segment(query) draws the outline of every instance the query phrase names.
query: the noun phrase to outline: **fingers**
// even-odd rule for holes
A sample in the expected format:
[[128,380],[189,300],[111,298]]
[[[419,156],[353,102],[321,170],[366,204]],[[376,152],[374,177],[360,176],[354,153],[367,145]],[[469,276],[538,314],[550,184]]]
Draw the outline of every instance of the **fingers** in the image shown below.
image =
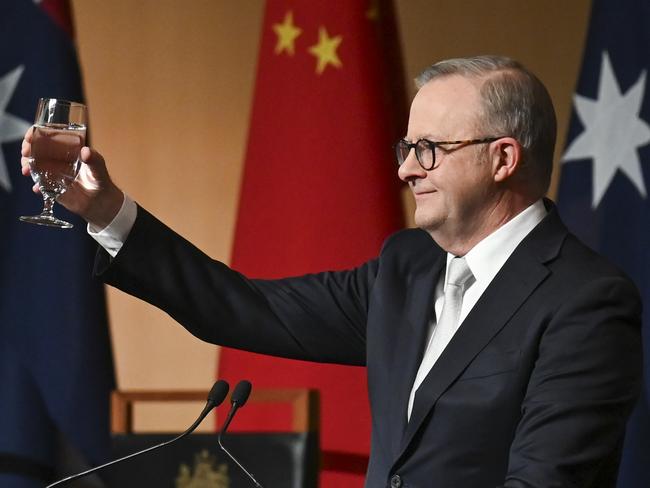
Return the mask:
[[26,157],[30,156],[31,152],[31,145],[33,138],[33,126],[32,125],[27,131],[24,136],[21,149],[21,155]]
[[29,163],[29,159],[31,156],[31,145],[33,137],[33,126],[26,131],[22,144],[21,149],[21,172],[24,177],[30,175]]
[[31,142],[28,142],[25,138],[22,142],[21,151],[21,155],[26,157],[30,156],[31,152]]
[[29,164],[30,158],[26,157],[21,157],[21,172],[23,176],[29,176],[30,174],[30,169]]
[[29,157],[31,154],[31,145],[33,137],[33,127],[30,127],[26,133],[22,142],[21,151],[21,155],[24,157]]
[[84,163],[88,163],[89,160],[92,159],[92,150],[87,146],[82,147],[82,148],[80,152],[80,157],[81,159]]
[[98,152],[90,147],[84,146],[80,152],[80,158],[82,162],[96,169],[105,167],[105,162],[103,156]]

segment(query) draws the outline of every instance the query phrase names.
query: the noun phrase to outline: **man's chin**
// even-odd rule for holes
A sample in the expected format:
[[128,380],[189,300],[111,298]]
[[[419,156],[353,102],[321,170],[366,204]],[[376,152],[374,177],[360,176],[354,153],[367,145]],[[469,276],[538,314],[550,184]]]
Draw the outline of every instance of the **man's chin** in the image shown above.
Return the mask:
[[414,222],[417,227],[428,232],[432,232],[439,228],[441,223],[441,219],[435,217],[430,215],[419,215],[417,210],[414,217]]

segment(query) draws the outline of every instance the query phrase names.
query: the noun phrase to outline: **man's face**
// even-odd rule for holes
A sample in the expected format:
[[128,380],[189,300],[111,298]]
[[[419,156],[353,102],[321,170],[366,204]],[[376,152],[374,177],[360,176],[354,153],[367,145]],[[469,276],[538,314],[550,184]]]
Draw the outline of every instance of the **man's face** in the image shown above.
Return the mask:
[[[436,167],[428,172],[419,166],[413,149],[398,171],[399,177],[410,185],[416,203],[415,224],[430,232],[437,241],[436,236],[442,236],[447,240],[470,240],[488,211],[488,203],[495,190],[486,144],[477,144],[454,150],[457,146],[446,146],[451,152],[436,147]],[[466,140],[494,136],[485,132],[480,123],[481,105],[478,81],[452,75],[432,80],[420,89],[412,102],[406,140],[412,142],[422,139],[441,141]]]

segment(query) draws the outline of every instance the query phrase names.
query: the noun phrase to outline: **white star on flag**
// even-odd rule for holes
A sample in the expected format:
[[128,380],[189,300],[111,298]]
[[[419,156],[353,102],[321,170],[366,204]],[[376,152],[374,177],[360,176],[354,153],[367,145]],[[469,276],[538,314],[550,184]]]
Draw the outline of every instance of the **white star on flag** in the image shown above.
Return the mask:
[[[6,108],[11,98],[21,76],[24,70],[24,66],[20,65],[0,79],[0,144],[20,140],[23,138],[24,134],[31,125],[30,123],[6,112]],[[2,150],[0,149],[0,186],[7,192],[11,192],[11,184],[6,164]]]
[[598,100],[593,100],[575,93],[574,100],[576,111],[586,129],[574,139],[566,151],[562,159],[563,163],[571,160],[593,158],[592,208],[597,207],[613,179],[618,169],[630,179],[642,197],[646,199],[647,193],[641,168],[641,162],[636,149],[650,143],[650,126],[639,115],[645,92],[646,70],[642,71],[638,79],[626,93],[622,94],[617,81],[607,52],[603,52],[598,93]]

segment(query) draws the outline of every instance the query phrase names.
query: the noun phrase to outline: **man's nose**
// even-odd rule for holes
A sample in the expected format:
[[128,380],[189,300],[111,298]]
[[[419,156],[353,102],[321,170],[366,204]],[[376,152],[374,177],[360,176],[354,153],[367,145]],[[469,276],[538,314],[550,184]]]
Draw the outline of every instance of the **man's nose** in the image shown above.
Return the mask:
[[416,158],[415,149],[411,148],[407,157],[402,164],[398,167],[398,176],[402,181],[407,182],[417,179],[426,177],[427,173],[420,165]]

